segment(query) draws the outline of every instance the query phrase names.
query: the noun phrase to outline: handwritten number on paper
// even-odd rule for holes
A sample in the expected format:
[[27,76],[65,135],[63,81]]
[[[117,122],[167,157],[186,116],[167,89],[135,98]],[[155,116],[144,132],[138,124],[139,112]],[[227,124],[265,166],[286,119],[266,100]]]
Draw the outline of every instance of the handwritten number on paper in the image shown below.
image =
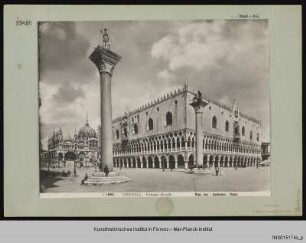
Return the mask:
[[32,24],[32,20],[26,20],[17,18],[16,21],[16,26],[31,26]]
[[244,19],[258,19],[259,18],[259,14],[257,13],[254,13],[250,14],[239,14],[239,16],[238,14],[239,18]]

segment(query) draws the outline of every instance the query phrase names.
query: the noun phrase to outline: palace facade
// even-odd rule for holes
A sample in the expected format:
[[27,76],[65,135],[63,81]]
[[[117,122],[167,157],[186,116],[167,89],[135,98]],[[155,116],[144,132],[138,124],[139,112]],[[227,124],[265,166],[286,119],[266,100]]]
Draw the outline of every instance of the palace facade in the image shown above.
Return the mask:
[[48,149],[47,153],[44,153],[44,161],[48,161],[50,167],[66,167],[66,163],[70,161],[77,161],[77,166],[91,166],[95,165],[98,161],[98,139],[96,131],[89,124],[88,120],[87,118],[85,126],[79,129],[78,134],[76,131],[73,137],[69,136],[64,137],[62,130],[60,128],[56,131],[53,131],[52,135],[48,140]]
[[[195,96],[197,92],[186,83],[183,87],[140,107],[113,120],[112,124],[113,144],[113,163],[115,167],[140,168],[166,168],[187,169],[195,165],[195,112],[193,108],[190,104]],[[205,97],[202,97],[209,102],[203,112],[202,119],[203,163],[204,167],[224,166],[225,167],[236,167],[257,166],[261,160],[261,121],[245,114],[240,111],[235,100],[231,108],[230,107]]]

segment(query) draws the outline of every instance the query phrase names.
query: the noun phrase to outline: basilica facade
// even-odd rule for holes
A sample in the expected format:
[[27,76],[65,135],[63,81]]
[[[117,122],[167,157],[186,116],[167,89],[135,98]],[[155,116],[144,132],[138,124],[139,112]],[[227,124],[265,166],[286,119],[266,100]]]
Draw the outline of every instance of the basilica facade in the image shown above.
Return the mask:
[[[125,114],[113,120],[112,124],[113,146],[113,167],[141,168],[158,168],[187,169],[195,166],[195,112],[193,108],[190,104],[198,92],[193,89],[186,83],[183,87]],[[236,101],[230,107],[208,98],[204,97],[209,103],[204,109],[202,117],[202,132],[203,166],[209,168],[218,166],[229,167],[235,167],[258,166],[261,160],[261,121],[245,114],[240,111]]]
[[77,166],[91,166],[95,165],[98,161],[98,139],[96,131],[89,125],[88,118],[85,125],[77,132],[76,130],[73,137],[69,135],[65,137],[60,127],[57,131],[53,131],[52,136],[48,140],[48,150],[46,154],[48,158],[46,159],[51,167],[66,167],[67,163],[77,161]]

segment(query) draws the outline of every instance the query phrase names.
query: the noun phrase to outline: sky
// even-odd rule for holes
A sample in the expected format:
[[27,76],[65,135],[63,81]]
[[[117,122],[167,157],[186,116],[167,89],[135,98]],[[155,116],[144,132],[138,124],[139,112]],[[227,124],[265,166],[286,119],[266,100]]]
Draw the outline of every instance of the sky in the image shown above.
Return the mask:
[[269,63],[268,22],[264,20],[215,20],[206,21],[117,21],[95,22],[44,22],[39,25],[39,90],[41,101],[40,113],[41,133],[41,141],[45,149],[47,140],[55,129],[61,128],[66,136],[71,135],[85,124],[87,112],[90,125],[96,129],[100,122],[99,97],[99,76],[96,66],[89,60],[89,56],[97,45],[101,44],[100,30],[107,26],[110,39],[111,49],[122,57],[121,61],[116,65],[112,78],[112,98],[113,118],[120,116],[126,111],[130,111],[159,97],[174,89],[182,86],[187,81],[192,88],[200,90],[208,97],[230,106],[236,98],[239,109],[244,113],[262,121],[262,133],[263,141],[270,141],[269,116]]

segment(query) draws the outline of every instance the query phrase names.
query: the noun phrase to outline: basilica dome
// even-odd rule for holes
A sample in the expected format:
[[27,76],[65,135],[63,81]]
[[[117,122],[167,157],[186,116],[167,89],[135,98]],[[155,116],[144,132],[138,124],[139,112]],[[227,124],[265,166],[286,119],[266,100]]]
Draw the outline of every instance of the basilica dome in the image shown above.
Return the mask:
[[94,128],[90,127],[88,122],[86,122],[86,125],[84,127],[80,128],[79,132],[78,133],[78,138],[96,138],[96,132]]

